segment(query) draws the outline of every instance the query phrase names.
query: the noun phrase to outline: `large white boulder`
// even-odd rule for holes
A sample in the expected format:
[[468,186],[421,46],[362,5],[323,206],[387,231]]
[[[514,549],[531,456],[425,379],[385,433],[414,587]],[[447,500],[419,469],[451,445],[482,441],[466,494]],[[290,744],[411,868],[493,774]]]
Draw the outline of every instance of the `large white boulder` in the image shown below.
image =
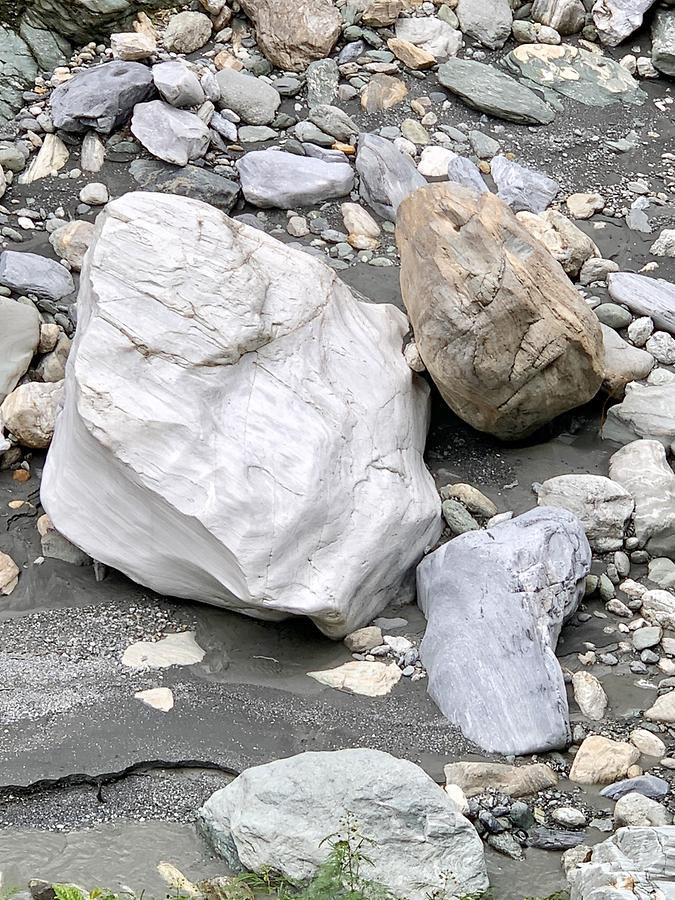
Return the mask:
[[110,203],[98,217],[95,236],[82,270],[77,335],[67,366],[65,404],[44,471],[41,499],[57,530],[90,555],[158,592],[231,608],[258,618],[276,620],[292,614],[308,615],[328,635],[339,638],[371,620],[391,599],[411,598],[414,566],[440,533],[440,501],[423,459],[428,417],[428,387],[407,367],[401,348],[409,323],[393,306],[360,302],[325,264],[227,216],[205,203],[172,195],[132,193]]
[[368,842],[363,849],[372,864],[362,866],[361,876],[381,883],[397,896],[424,900],[440,891],[446,883],[452,886],[453,896],[480,893],[488,887],[481,841],[472,825],[463,817],[451,798],[419,766],[377,750],[363,748],[326,752],[308,752],[248,769],[224,788],[214,793],[198,813],[200,823],[221,856],[234,868],[273,869],[297,883],[309,879],[330,853],[330,836],[344,830],[347,814]]

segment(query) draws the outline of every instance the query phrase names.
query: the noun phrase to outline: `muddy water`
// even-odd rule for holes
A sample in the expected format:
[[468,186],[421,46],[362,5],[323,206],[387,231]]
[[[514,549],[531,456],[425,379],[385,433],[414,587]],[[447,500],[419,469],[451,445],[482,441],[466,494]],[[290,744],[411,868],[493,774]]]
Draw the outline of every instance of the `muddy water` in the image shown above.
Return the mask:
[[[228,874],[226,867],[210,853],[194,826],[158,822],[134,823],[98,826],[91,829],[63,834],[43,832],[35,829],[12,829],[0,833],[0,862],[4,887],[23,886],[33,877],[53,881],[70,881],[90,887],[99,886],[118,891],[128,888],[155,898],[172,895],[157,871],[157,863],[169,861],[191,880],[197,881],[211,876]],[[509,860],[488,851],[487,858],[491,883],[498,900],[521,900],[525,896],[546,896],[564,887],[564,878],[555,854],[530,849],[526,862]]]

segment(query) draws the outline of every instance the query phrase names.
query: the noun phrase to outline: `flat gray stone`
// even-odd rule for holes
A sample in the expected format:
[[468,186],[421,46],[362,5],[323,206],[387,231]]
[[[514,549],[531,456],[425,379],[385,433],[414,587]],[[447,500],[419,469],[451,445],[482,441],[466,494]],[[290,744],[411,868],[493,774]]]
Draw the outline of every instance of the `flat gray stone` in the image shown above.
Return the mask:
[[208,203],[228,213],[233,207],[239,194],[239,184],[215,173],[208,169],[190,165],[179,167],[158,161],[138,159],[130,163],[129,172],[142,189],[189,197]]
[[506,56],[505,61],[510,69],[529,81],[589,106],[603,107],[615,103],[642,104],[646,96],[630,73],[616,61],[600,53],[591,52],[571,45],[524,44],[516,48]]
[[471,60],[452,58],[439,67],[438,74],[439,81],[446,89],[460,97],[465,103],[471,107],[505,120],[523,124],[548,124],[554,120],[555,115],[552,109],[532,91],[507,74],[487,64]]
[[340,108],[327,104],[320,104],[310,109],[309,116],[310,121],[316,125],[322,132],[332,135],[337,141],[348,141],[358,133],[359,129],[355,122]]
[[562,624],[576,609],[582,597],[591,562],[591,551],[580,521],[567,510],[542,507],[484,531],[466,533],[445,544],[425,558],[417,569],[418,601],[429,623],[419,651],[429,675],[429,692],[445,716],[471,740],[487,751],[520,755],[562,748],[570,742],[567,696],[563,675],[554,653]]
[[508,0],[458,0],[455,12],[459,20],[461,31],[470,38],[491,49],[497,49],[502,47],[510,36],[513,16]]
[[328,58],[311,62],[307,68],[305,75],[306,79],[308,103],[310,107],[321,104],[331,104],[336,97],[339,80],[339,72],[338,63],[333,59]]
[[491,162],[491,174],[498,190],[498,196],[516,212],[525,211],[536,213],[541,213],[548,207],[560,190],[560,186],[557,181],[540,172],[512,161],[503,156],[496,156]]
[[38,347],[40,332],[40,317],[35,307],[0,296],[0,404],[16,386],[20,378],[25,374]]
[[356,168],[360,178],[360,192],[363,199],[376,213],[392,222],[396,220],[396,212],[401,202],[413,191],[427,184],[426,180],[418,171],[411,159],[400,151],[388,139],[372,134],[363,133],[359,135]]
[[53,300],[58,300],[72,293],[75,289],[73,280],[68,270],[55,261],[33,253],[12,251],[8,250],[0,254],[0,283],[17,293],[26,293]]
[[209,129],[197,115],[186,110],[177,109],[161,100],[146,102],[135,105],[131,126],[132,133],[150,153],[166,162],[184,166],[190,161],[204,156],[209,146],[211,137]]
[[[218,853],[236,870],[272,868],[297,883],[308,880],[331,850],[325,837],[343,830],[345,814],[350,813],[367,842],[369,861],[367,877],[385,886],[397,896],[423,900],[440,890],[448,878],[459,895],[481,893],[488,885],[481,841],[472,825],[464,818],[448,795],[420,767],[377,750],[357,749],[332,752],[308,752],[246,770],[225,788],[215,792],[198,812],[198,821]],[[410,854],[410,846],[423,848],[423,852]]]
[[136,104],[143,102],[153,95],[155,89],[150,68],[140,63],[116,60],[77,72],[73,78],[57,87],[51,95],[51,115],[55,126],[66,131],[81,132],[91,129],[106,134],[128,121]]
[[666,780],[650,774],[645,774],[636,777],[622,780],[606,786],[600,791],[601,795],[615,801],[630,793],[638,793],[655,800],[661,800],[668,794],[670,787]]
[[665,280],[627,272],[618,272],[608,275],[609,294],[616,302],[625,305],[636,314],[650,317],[658,328],[675,334],[675,285]]
[[221,94],[220,104],[222,108],[229,109],[236,113],[246,123],[253,125],[269,125],[273,120],[281,101],[281,96],[277,90],[268,83],[252,75],[230,69],[222,69],[216,76]]
[[152,69],[152,76],[156,87],[163,99],[172,106],[180,108],[194,107],[200,105],[205,99],[204,91],[197,76],[182,61],[167,61],[155,65]]
[[312,205],[349,194],[353,187],[354,173],[348,162],[332,161],[300,156],[283,151],[272,150],[251,151],[239,159],[236,164],[240,174],[242,190],[247,201],[260,208],[278,207],[284,209]]

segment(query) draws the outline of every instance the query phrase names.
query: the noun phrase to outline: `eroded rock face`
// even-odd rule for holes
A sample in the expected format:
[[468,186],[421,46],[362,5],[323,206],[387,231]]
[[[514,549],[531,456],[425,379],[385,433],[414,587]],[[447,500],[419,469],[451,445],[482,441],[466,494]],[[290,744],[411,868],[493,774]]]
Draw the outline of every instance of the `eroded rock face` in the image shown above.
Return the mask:
[[285,70],[302,71],[313,60],[328,57],[340,34],[341,16],[331,0],[242,0],[241,6],[255,25],[257,42],[265,56],[277,67]]
[[628,37],[641,26],[645,12],[653,6],[656,0],[597,0],[592,9],[594,23],[601,41],[610,46],[616,46]]
[[470,425],[509,441],[524,437],[565,410],[578,406],[595,395],[603,379],[603,349],[599,323],[547,250],[523,228],[508,207],[492,194],[479,196],[454,184],[438,184],[420,189],[403,201],[399,209],[396,233],[401,256],[401,288],[422,359],[449,406]]
[[580,521],[567,510],[542,507],[486,530],[464,533],[424,558],[417,571],[418,601],[429,623],[419,651],[429,675],[429,693],[446,717],[470,739],[487,751],[520,755],[565,747],[570,741],[567,698],[563,676],[554,652],[562,624],[575,610],[583,595],[585,575],[590,571],[591,552]]
[[481,841],[472,825],[459,812],[450,797],[417,765],[374,749],[349,749],[332,752],[309,752],[248,769],[227,786],[213,794],[198,813],[200,823],[219,854],[235,868],[274,869],[297,883],[309,879],[330,851],[324,837],[339,831],[347,811],[358,822],[360,832],[370,841],[368,876],[391,890],[397,896],[426,900],[448,880],[459,894],[481,893],[488,885]]
[[422,458],[428,421],[428,388],[408,368],[401,350],[408,321],[393,306],[359,303],[326,265],[196,201],[169,195],[136,193],[111,202],[97,220],[97,231],[82,271],[77,336],[68,362],[66,402],[44,472],[41,499],[57,530],[90,555],[164,594],[192,598],[274,621],[295,613],[310,616],[325,633],[338,638],[366,623],[392,599],[412,590],[412,569],[440,531],[440,502]]

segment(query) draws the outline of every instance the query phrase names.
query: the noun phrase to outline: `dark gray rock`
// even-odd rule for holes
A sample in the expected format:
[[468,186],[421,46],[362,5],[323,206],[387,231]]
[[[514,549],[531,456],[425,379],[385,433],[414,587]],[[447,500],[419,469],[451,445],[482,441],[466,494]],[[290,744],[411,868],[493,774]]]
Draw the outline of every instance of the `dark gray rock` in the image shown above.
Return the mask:
[[139,11],[146,11],[177,5],[169,0],[31,0],[30,5],[23,17],[23,21],[36,28],[49,30],[66,38],[73,43],[81,45],[93,39],[106,37],[113,30],[124,30],[120,27],[129,23]]
[[635,792],[654,800],[661,800],[669,793],[669,785],[666,780],[650,774],[646,774],[636,777],[622,780],[607,786],[600,791],[601,795],[615,801],[628,794]]
[[382,217],[395,222],[398,206],[413,191],[427,184],[426,180],[417,170],[411,159],[400,151],[388,140],[376,135],[364,133],[359,135],[356,168],[360,177],[360,193],[366,203]]
[[239,192],[238,184],[207,169],[189,165],[183,167],[179,167],[151,160],[134,160],[130,166],[130,173],[142,189],[189,197],[208,203],[226,212],[230,211],[236,202]]
[[429,692],[448,720],[461,728],[466,737],[488,751],[520,755],[562,748],[570,742],[567,695],[563,676],[554,651],[563,622],[574,613],[582,597],[591,562],[590,548],[579,519],[564,509],[541,507],[484,531],[466,533],[445,544],[422,561],[417,569],[418,601],[429,623],[419,651],[429,677]]
[[452,58],[439,67],[438,77],[441,84],[452,93],[458,96],[469,106],[499,118],[523,124],[547,124],[553,121],[555,117],[553,110],[532,91],[508,75],[487,64],[471,60]]
[[250,152],[239,159],[236,164],[240,174],[242,191],[247,201],[260,208],[274,207],[288,209],[298,206],[308,206],[349,194],[353,186],[354,172],[347,161],[329,161],[270,149]]
[[58,66],[66,63],[70,57],[72,50],[69,42],[57,33],[44,28],[36,28],[24,20],[20,23],[19,34],[28,46],[39,68],[43,71],[49,72]]
[[541,213],[548,207],[560,190],[560,186],[557,181],[540,172],[512,161],[503,156],[497,156],[491,162],[491,174],[498,190],[498,196],[516,212],[525,211],[536,213]]
[[82,70],[71,79],[55,89],[51,98],[51,109],[54,125],[66,131],[81,132],[91,129],[106,134],[128,121],[135,105],[149,99],[155,92],[151,69],[139,63],[116,60],[101,65]]
[[18,293],[28,293],[52,300],[58,300],[74,292],[74,281],[67,269],[55,261],[32,253],[6,250],[0,256],[0,284],[5,286]]
[[566,850],[576,846],[582,843],[586,840],[586,834],[582,831],[571,831],[554,829],[543,826],[538,826],[530,830],[528,837],[528,846],[546,850]]

